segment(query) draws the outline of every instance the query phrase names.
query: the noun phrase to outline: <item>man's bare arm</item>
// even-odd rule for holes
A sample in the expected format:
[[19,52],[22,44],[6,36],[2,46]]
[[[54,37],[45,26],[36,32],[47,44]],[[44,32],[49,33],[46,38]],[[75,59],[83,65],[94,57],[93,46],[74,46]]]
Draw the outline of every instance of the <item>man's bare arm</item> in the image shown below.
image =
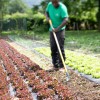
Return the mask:
[[60,26],[58,26],[58,30],[59,30],[67,24],[68,18],[67,17],[65,18],[64,19]]
[[58,27],[53,29],[54,32],[57,32],[63,27],[67,24],[68,18],[67,17],[63,19],[63,21],[59,27],[58,25]]
[[48,22],[50,18],[49,17],[49,13],[47,12],[45,12],[45,15]]

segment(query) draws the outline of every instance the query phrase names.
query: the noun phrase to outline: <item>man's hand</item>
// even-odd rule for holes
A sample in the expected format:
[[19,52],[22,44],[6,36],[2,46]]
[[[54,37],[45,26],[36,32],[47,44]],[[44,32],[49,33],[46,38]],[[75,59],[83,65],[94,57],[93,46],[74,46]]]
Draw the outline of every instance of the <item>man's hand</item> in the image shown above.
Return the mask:
[[48,17],[46,17],[47,22],[49,22],[50,18]]
[[59,30],[59,28],[53,28],[52,31],[54,32],[58,32]]

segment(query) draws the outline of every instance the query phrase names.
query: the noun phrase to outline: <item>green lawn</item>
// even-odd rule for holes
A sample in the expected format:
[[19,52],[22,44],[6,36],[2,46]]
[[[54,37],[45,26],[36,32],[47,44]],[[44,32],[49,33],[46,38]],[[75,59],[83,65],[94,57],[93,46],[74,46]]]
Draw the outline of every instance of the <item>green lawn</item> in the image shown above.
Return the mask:
[[[79,51],[84,53],[87,54],[96,54],[96,56],[100,57],[100,32],[99,32],[95,30],[92,30],[88,31],[66,31],[65,38],[65,48],[69,50]],[[36,30],[25,33],[24,32],[20,32],[20,34],[17,32],[11,31],[13,32],[4,32],[1,34],[5,35],[12,34],[10,35],[15,34],[13,35],[17,34],[22,36],[22,37],[26,36],[32,39],[35,37],[35,38],[40,40],[44,42],[45,43],[49,44],[49,32],[44,32],[44,31],[40,29],[36,29]]]
[[73,49],[71,50],[80,49],[89,53],[89,51],[95,53],[100,53],[100,32],[94,31],[78,31],[80,32],[76,31],[70,31],[66,32],[66,40],[65,44],[68,49]]
[[[95,30],[91,30],[89,31],[66,31],[65,38],[65,48],[66,48],[70,50],[78,51],[78,52],[80,51],[86,54],[95,54],[93,53],[98,54],[99,57],[100,51],[100,32],[99,32]],[[43,32],[39,31],[41,32],[35,32],[35,36],[38,36],[36,37],[42,38],[40,39],[46,43],[47,42],[49,42],[49,32]]]

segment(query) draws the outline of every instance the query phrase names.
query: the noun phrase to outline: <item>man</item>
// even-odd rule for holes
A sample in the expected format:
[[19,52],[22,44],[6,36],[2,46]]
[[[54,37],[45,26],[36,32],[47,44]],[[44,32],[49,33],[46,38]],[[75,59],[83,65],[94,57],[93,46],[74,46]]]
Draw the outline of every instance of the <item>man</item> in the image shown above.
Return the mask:
[[65,26],[68,20],[68,14],[66,6],[58,0],[51,0],[51,2],[49,2],[47,7],[46,10],[46,17],[48,21],[50,19],[51,20],[53,25],[53,30],[50,26],[49,32],[50,30],[50,42],[51,50],[52,62],[54,66],[55,67],[51,70],[55,70],[61,68],[59,69],[63,68],[63,66],[61,58],[59,54],[58,50],[53,34],[53,32],[55,32],[59,43],[60,47],[64,60],[65,60],[64,44],[65,36],[65,27],[67,26]]

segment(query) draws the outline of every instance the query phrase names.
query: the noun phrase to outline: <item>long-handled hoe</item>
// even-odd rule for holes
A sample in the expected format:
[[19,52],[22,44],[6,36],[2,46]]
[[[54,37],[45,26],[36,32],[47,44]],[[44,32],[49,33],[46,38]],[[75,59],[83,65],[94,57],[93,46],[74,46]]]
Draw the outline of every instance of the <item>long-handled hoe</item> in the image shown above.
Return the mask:
[[[63,56],[62,55],[62,54],[58,41],[57,37],[55,32],[53,32],[54,38],[56,42],[60,56],[64,67],[66,72],[66,81],[69,81],[70,77],[66,66],[64,60]],[[51,20],[49,20],[49,23],[52,29],[53,29],[53,26]]]

